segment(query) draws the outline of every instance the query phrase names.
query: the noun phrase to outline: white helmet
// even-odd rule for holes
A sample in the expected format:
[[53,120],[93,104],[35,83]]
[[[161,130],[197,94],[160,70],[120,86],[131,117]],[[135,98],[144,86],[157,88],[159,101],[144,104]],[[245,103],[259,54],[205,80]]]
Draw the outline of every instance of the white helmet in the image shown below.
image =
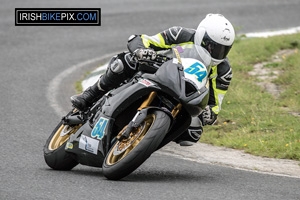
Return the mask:
[[212,56],[212,66],[220,64],[225,58],[229,52],[231,48],[235,38],[235,33],[234,29],[232,25],[223,15],[219,14],[208,14],[205,19],[201,21],[196,31],[194,38],[195,44],[203,46]]

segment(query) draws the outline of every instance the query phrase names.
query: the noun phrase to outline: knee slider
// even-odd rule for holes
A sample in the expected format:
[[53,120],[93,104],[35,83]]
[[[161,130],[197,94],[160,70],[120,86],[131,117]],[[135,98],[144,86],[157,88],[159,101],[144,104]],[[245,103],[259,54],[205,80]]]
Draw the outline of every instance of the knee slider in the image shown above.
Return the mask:
[[120,54],[111,58],[111,59],[108,65],[106,72],[99,80],[99,87],[106,91],[117,87],[126,79],[125,67],[123,62],[120,58],[121,56]]
[[113,57],[110,63],[109,62],[109,66],[108,66],[110,70],[114,73],[120,74],[121,73],[124,71],[124,65],[122,61],[122,60],[117,57]]
[[189,135],[193,140],[198,141],[200,139],[201,135],[203,132],[202,124],[200,119],[197,117],[192,117],[192,120],[190,126],[188,130]]
[[196,142],[199,140],[203,132],[203,128],[201,127],[197,128],[197,129],[192,127],[188,129],[188,133],[191,139],[192,139]]

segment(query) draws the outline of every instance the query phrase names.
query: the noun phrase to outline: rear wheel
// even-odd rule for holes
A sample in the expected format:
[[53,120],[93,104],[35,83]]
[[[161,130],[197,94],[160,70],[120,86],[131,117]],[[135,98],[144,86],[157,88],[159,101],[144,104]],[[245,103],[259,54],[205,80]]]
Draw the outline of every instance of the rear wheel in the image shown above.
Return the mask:
[[162,111],[157,110],[149,114],[148,114],[143,123],[137,128],[133,128],[129,138],[121,141],[117,141],[112,147],[107,155],[105,159],[102,167],[104,176],[112,180],[117,180],[122,178],[128,175],[140,166],[157,148],[163,139],[169,128],[171,122],[170,118],[167,114]]
[[68,125],[64,125],[62,121],[61,121],[56,128],[55,128],[50,136],[47,141],[44,147],[44,158],[48,166],[56,170],[70,170],[75,167],[78,163],[78,162],[71,157],[66,151],[65,153],[65,148],[68,138],[69,140],[70,135],[74,133],[79,129],[81,125],[72,126],[72,127]]

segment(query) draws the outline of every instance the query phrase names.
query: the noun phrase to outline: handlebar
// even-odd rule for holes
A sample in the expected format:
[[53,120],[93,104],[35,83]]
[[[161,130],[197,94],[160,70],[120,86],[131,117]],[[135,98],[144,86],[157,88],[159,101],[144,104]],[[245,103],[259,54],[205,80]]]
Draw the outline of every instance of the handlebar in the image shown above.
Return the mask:
[[131,62],[133,62],[141,64],[148,64],[153,65],[155,64],[160,66],[161,65],[167,61],[171,59],[170,57],[159,54],[157,54],[155,59],[154,60],[146,59],[137,60],[136,57],[135,53],[132,54]]

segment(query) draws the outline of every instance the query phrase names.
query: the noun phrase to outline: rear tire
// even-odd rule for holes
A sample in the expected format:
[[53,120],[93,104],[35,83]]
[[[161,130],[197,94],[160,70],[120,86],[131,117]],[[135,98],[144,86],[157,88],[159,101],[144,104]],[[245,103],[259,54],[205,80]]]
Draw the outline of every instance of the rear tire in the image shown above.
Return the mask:
[[[71,134],[77,131],[79,127],[78,126],[80,125],[74,127],[70,127],[67,130],[68,126],[69,125],[64,125],[62,121],[61,121],[56,128],[55,128],[50,136],[46,142],[46,143],[44,147],[44,157],[45,161],[49,167],[55,170],[70,170],[75,167],[78,163],[77,161],[72,158],[70,154],[65,151],[65,148],[67,141]],[[70,133],[63,137],[59,136],[62,131],[70,131]]]
[[130,174],[136,169],[155,151],[162,141],[166,134],[169,128],[171,121],[170,117],[163,111],[156,110],[148,114],[141,126],[132,130],[131,135],[131,139],[126,140],[121,142],[117,141],[112,147],[108,153],[104,161],[102,169],[105,177],[111,180],[118,180]]

